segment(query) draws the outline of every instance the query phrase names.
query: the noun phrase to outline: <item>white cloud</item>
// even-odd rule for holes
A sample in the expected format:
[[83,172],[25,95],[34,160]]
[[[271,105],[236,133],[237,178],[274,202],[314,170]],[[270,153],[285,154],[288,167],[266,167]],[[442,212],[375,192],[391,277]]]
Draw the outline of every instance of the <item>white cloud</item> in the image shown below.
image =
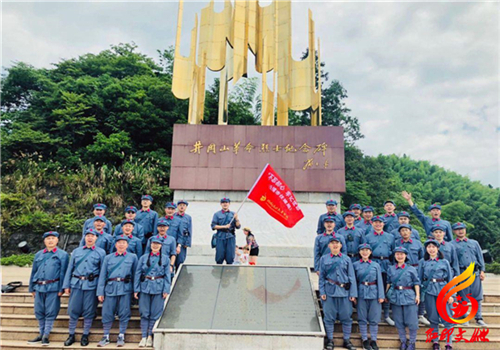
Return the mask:
[[406,154],[415,159],[425,159],[446,168],[496,186],[500,184],[498,166],[498,90],[499,28],[498,3],[415,3],[411,4],[393,3],[333,4],[320,11],[320,4],[313,8],[317,28],[330,27],[321,33],[322,41],[332,43],[323,47],[322,55],[332,76],[342,82],[349,94],[348,106],[359,119],[365,137],[358,145],[369,154]]
[[[312,9],[322,47],[321,56],[332,79],[338,79],[349,92],[347,104],[353,115],[359,118],[365,138],[358,145],[369,154],[406,154],[415,159],[424,159],[488,184],[500,186],[499,169],[499,3],[413,3],[389,2],[383,3],[315,2],[303,3],[293,2],[293,56],[296,60],[307,45],[307,7]],[[2,57],[4,66],[9,66],[12,61],[24,61],[39,67],[47,67],[63,58],[73,57],[90,52],[96,53],[120,42],[136,42],[142,52],[156,58],[156,51],[174,44],[177,15],[177,3],[172,2],[38,3],[4,3],[2,15]],[[187,2],[184,7],[183,40],[189,40],[189,33],[194,21],[194,14],[207,4],[209,0],[201,2]],[[186,55],[189,46],[186,41],[181,50]],[[222,9],[222,3],[216,3],[216,10]]]

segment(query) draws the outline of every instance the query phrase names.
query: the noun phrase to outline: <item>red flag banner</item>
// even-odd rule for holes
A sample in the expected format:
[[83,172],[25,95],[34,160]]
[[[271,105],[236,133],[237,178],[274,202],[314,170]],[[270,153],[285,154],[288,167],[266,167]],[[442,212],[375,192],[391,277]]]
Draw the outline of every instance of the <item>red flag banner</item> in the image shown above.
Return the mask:
[[249,192],[248,197],[264,209],[270,215],[288,228],[292,227],[305,216],[299,207],[297,202],[292,192],[283,180],[279,176],[269,164],[267,164],[258,179]]

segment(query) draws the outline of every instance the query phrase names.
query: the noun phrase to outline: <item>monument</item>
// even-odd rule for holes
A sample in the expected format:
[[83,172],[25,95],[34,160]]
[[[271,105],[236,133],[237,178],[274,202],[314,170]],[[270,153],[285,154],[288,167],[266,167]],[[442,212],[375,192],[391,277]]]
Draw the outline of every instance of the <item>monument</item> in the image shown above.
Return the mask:
[[188,265],[184,264],[179,272],[167,301],[164,313],[154,331],[154,348],[159,349],[207,349],[228,350],[238,348],[273,349],[320,349],[323,345],[324,330],[318,306],[315,302],[308,269],[304,267],[287,267],[216,265]]
[[[340,193],[345,192],[343,128],[339,127],[321,127],[321,86],[316,56],[320,59],[319,40],[315,46],[315,32],[312,11],[308,12],[308,55],[303,61],[295,61],[291,54],[291,1],[274,1],[264,8],[255,0],[229,2],[225,0],[223,12],[215,13],[213,0],[201,12],[199,24],[197,15],[191,32],[190,53],[187,57],[180,55],[183,8],[183,1],[179,2],[177,32],[173,72],[172,91],[177,98],[189,100],[188,125],[176,125],[174,129],[170,186],[174,191],[174,200],[184,199],[190,202],[189,210],[193,217],[193,239],[187,263],[214,263],[214,252],[210,246],[211,234],[210,223],[214,212],[220,209],[219,198],[228,197],[232,200],[231,210],[236,210],[266,163],[270,164],[291,188],[305,216],[294,228],[289,229],[276,222],[254,203],[246,203],[239,214],[243,226],[249,226],[255,234],[260,246],[259,264],[311,266],[313,262],[313,247],[318,216],[326,210],[324,204],[327,199],[340,200]],[[247,65],[252,54],[256,72],[262,75],[262,126],[228,126],[227,103],[228,83],[235,83],[247,76]],[[219,111],[218,125],[203,125],[205,86],[205,74],[207,69],[220,72]],[[288,126],[288,110],[309,110],[312,126],[294,127]],[[237,245],[245,245],[243,235],[237,232]],[[268,81],[266,72],[272,72],[272,81]]]
[[[175,125],[173,142],[170,187],[175,190],[174,200],[184,199],[189,201],[189,211],[193,218],[193,241],[188,256],[188,263],[214,263],[214,251],[210,246],[212,232],[210,226],[213,213],[220,209],[219,198],[228,197],[232,200],[232,210],[236,210],[267,163],[271,164],[292,190],[305,217],[292,228],[286,228],[269,216],[255,203],[246,201],[239,214],[242,225],[251,227],[260,246],[259,263],[269,265],[313,266],[313,247],[318,216],[325,211],[325,200],[333,198],[340,202],[340,193],[345,191],[344,168],[343,128],[331,127],[253,126]],[[245,238],[241,231],[236,232],[236,243],[241,246],[245,245]]]
[[[269,349],[283,348],[292,349],[319,348],[323,346],[324,329],[309,276],[309,267],[313,265],[313,252],[318,216],[325,211],[325,201],[329,199],[340,201],[340,193],[345,192],[344,147],[343,127],[321,127],[321,84],[319,40],[316,49],[314,23],[310,10],[308,14],[308,55],[304,60],[296,61],[291,56],[291,1],[274,1],[264,8],[255,0],[229,2],[225,0],[223,12],[215,13],[213,0],[201,12],[199,27],[197,15],[191,32],[190,53],[186,58],[180,54],[183,8],[183,1],[179,3],[178,21],[172,84],[172,92],[178,99],[189,99],[188,125],[174,125],[170,181],[170,188],[174,190],[174,202],[183,199],[189,201],[189,212],[193,219],[193,238],[186,262],[177,274],[162,317],[155,326],[155,348],[178,349],[199,347],[206,349],[231,349],[242,347]],[[238,214],[243,227],[250,227],[259,244],[258,266],[214,265],[214,251],[211,247],[212,230],[210,226],[213,214],[220,209],[220,198],[229,197],[232,203],[231,210],[237,210],[266,164],[270,164],[295,195],[287,195],[283,185],[275,182],[268,188],[283,201],[284,205],[299,206],[305,216],[291,229],[272,219],[257,203],[247,202]],[[255,70],[262,75],[262,105],[261,126],[228,125],[228,84],[247,77],[248,51],[254,56]],[[206,69],[220,72],[218,125],[203,125]],[[311,126],[288,126],[289,110],[310,112]],[[242,246],[246,244],[244,235],[236,231],[236,245]]]
[[[198,42],[198,16],[191,32],[190,54],[186,58],[180,54],[183,7],[183,1],[180,0],[179,5],[172,87],[173,94],[180,99],[189,99],[189,124],[201,124],[204,110],[206,69],[220,72],[219,111],[218,125],[227,125],[228,82],[232,80],[234,84],[247,75],[248,50],[255,56],[255,70],[262,75],[262,125],[288,125],[288,109],[296,111],[311,110],[311,126],[321,125],[321,80],[316,78],[316,52],[320,63],[320,44],[318,39],[318,49],[315,48],[315,30],[311,11],[309,11],[308,55],[306,59],[297,61],[292,58],[291,25],[291,0],[275,1],[262,8],[257,0],[234,1],[234,6],[229,0],[225,0],[223,12],[215,13],[213,0],[201,12]],[[266,72],[273,72],[272,81],[268,82]],[[277,118],[275,118],[275,98],[277,102]],[[322,76],[318,64],[318,76]],[[269,89],[269,82],[273,88]]]

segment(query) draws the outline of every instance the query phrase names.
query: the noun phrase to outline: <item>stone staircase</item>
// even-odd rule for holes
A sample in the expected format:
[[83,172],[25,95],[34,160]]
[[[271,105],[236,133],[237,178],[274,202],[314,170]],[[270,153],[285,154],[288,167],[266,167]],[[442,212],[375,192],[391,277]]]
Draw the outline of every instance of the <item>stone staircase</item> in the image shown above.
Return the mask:
[[[77,341],[70,347],[65,347],[63,343],[68,338],[68,325],[69,317],[66,312],[69,296],[63,295],[61,299],[61,309],[59,315],[55,321],[53,330],[50,337],[50,345],[42,347],[41,345],[28,345],[26,341],[35,338],[38,334],[38,323],[34,315],[34,311],[33,307],[34,299],[28,291],[28,286],[23,286],[16,289],[15,293],[1,294],[0,305],[0,346],[1,350],[36,349],[103,349],[96,346],[103,335],[101,317],[101,305],[98,305],[97,316],[93,324],[89,338],[90,342],[89,346],[85,347],[80,347],[80,341],[83,329],[83,321],[81,318],[77,326],[76,335]],[[132,306],[132,315],[126,335],[126,346],[120,349],[149,349],[137,347],[141,337],[139,311],[137,306]],[[111,344],[104,348],[116,348],[116,340],[118,333],[118,321],[115,321],[110,336]]]
[[[489,332],[487,336],[490,342],[482,342],[466,343],[462,341],[458,343],[453,343],[453,350],[471,350],[475,349],[488,350],[486,349],[496,350],[500,349],[500,293],[489,293],[486,290],[482,306],[483,306],[483,319],[488,325]],[[399,349],[400,343],[396,328],[382,321],[379,325],[378,339],[377,343],[381,349]],[[363,349],[357,321],[357,314],[354,308],[351,342],[359,349]],[[417,349],[432,349],[432,343],[426,343],[426,336],[427,326],[420,326],[418,332],[416,345]],[[462,335],[465,339],[469,340],[473,334],[475,329],[484,329],[475,325],[475,320],[471,320],[469,326],[456,326],[453,335],[453,339],[458,332],[457,328],[459,327],[467,331]],[[334,341],[336,349],[342,348],[342,328],[341,324],[337,322],[334,329]],[[311,271],[311,279],[316,293],[316,297],[319,301],[318,279],[317,275]],[[497,283],[489,278],[486,283]],[[444,348],[445,342],[440,342],[442,350]],[[318,303],[322,315],[321,303]],[[500,290],[499,288],[490,288],[496,290]],[[444,328],[440,326],[440,332]]]
[[[489,332],[487,336],[490,342],[486,342],[464,343],[466,342],[453,343],[453,350],[491,349],[500,350],[500,314],[498,311],[500,308],[500,296],[486,296],[486,301],[483,305],[483,318],[488,325]],[[400,344],[396,329],[384,322],[379,324],[378,344],[381,349],[385,349],[394,348],[398,349]],[[419,327],[417,339],[417,349],[432,349],[431,343],[426,342],[426,332],[428,328],[424,326]],[[353,317],[353,325],[352,329],[353,333],[351,340],[353,344],[361,349],[362,346],[356,312],[354,310]],[[334,332],[335,346],[342,347],[342,329],[341,324],[336,323]],[[462,335],[465,339],[469,340],[473,334],[475,329],[482,328],[475,326],[475,322],[473,319],[468,327],[458,326],[467,331]],[[454,329],[453,337],[458,333],[457,328]],[[441,342],[443,350],[445,343]],[[444,328],[441,326],[440,331]]]
[[[98,315],[93,325],[90,336],[90,344],[86,347],[81,347],[79,341],[82,334],[82,321],[80,321],[76,332],[77,342],[70,347],[64,347],[63,343],[68,335],[68,317],[66,313],[68,300],[68,296],[64,295],[61,301],[61,309],[50,338],[51,344],[47,348],[39,345],[28,345],[27,340],[34,338],[38,333],[38,324],[33,311],[33,299],[26,286],[22,286],[17,289],[15,293],[1,294],[0,299],[0,346],[1,350],[38,349],[42,348],[55,349],[97,349],[97,342],[102,338],[101,306],[98,307]],[[454,350],[468,349],[495,350],[500,349],[500,293],[492,293],[490,287],[490,292],[486,289],[483,311],[484,318],[488,325],[489,332],[487,336],[490,342],[463,343],[454,343]],[[139,349],[137,345],[141,339],[139,311],[137,306],[132,306],[132,316],[126,336],[126,346],[121,349]],[[396,329],[382,322],[379,326],[378,343],[381,349],[399,349],[399,342]],[[422,327],[418,330],[417,349],[431,349],[431,344],[426,342],[426,328]],[[351,340],[358,349],[362,349],[357,320],[357,315],[354,311],[353,334]],[[336,324],[334,336],[336,349],[342,348],[342,333],[340,324]],[[118,332],[118,321],[115,321],[111,334],[111,344],[105,348],[116,348],[115,342]],[[471,326],[462,328],[466,330],[464,337],[469,340],[477,326],[471,321]],[[235,344],[235,349],[253,349],[251,342]],[[311,278],[317,294],[317,276],[311,272]],[[493,279],[490,283],[497,283]]]

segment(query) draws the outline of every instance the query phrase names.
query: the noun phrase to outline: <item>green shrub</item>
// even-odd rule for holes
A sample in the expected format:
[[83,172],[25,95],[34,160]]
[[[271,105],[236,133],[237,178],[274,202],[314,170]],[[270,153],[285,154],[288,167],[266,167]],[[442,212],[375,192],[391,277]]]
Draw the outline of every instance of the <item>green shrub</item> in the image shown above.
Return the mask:
[[487,273],[500,274],[500,263],[496,262],[494,262],[490,264],[486,264],[486,271]]
[[61,233],[76,233],[80,231],[85,219],[92,216],[92,205],[97,202],[107,203],[109,209],[105,216],[115,224],[123,218],[123,208],[128,205],[140,205],[141,194],[150,193],[155,199],[155,203],[161,211],[165,202],[171,199],[171,191],[168,186],[169,168],[170,158],[159,159],[162,153],[158,152],[152,157],[143,159],[130,156],[119,166],[81,163],[77,169],[69,169],[51,160],[45,160],[37,154],[26,155],[20,158],[10,159],[11,172],[2,177],[2,191],[0,199],[2,204],[1,223],[2,241],[4,245],[12,234],[36,234],[40,235],[49,230],[57,230]]
[[6,266],[7,265],[14,265],[22,267],[28,266],[32,266],[35,254],[21,254],[19,255],[12,255],[8,257],[2,257],[0,260],[0,265]]

